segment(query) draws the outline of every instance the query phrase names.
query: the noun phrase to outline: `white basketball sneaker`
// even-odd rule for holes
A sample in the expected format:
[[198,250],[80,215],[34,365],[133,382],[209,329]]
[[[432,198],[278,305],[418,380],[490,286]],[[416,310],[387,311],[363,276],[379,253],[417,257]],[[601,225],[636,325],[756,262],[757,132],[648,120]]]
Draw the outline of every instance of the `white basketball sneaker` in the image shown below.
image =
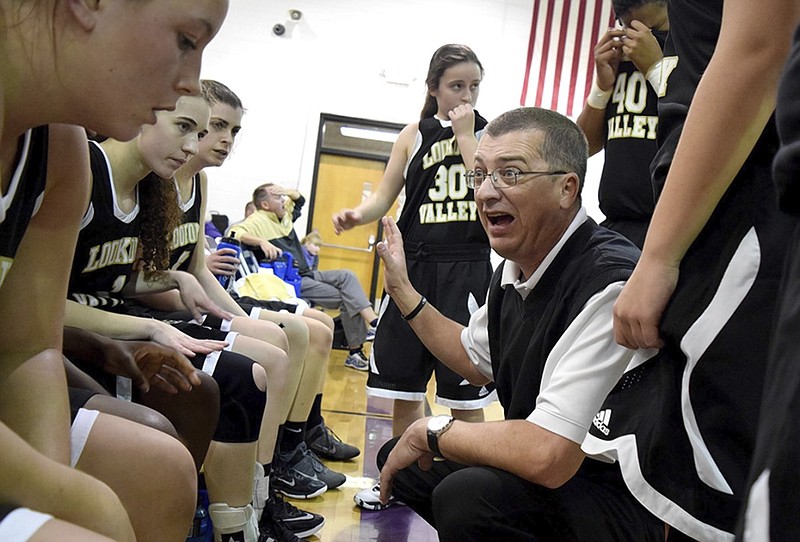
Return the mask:
[[378,482],[370,488],[359,491],[354,497],[355,504],[359,507],[368,510],[375,511],[382,510],[396,504],[403,505],[401,501],[397,500],[394,496],[390,496],[389,502],[386,504],[381,503],[380,498],[380,484]]

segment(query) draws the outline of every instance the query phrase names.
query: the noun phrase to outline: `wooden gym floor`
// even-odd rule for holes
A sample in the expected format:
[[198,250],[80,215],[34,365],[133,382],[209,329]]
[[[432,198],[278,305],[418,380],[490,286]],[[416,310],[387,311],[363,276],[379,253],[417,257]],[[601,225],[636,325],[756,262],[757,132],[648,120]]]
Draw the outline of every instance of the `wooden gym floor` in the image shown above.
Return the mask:
[[[347,351],[333,350],[329,362],[322,407],[326,423],[343,441],[359,447],[362,453],[354,460],[342,462],[326,461],[329,468],[344,473],[347,477],[346,484],[315,499],[291,501],[298,507],[321,514],[327,521],[321,531],[308,539],[312,541],[335,542],[387,541],[396,542],[425,542],[437,540],[436,532],[422,519],[405,506],[395,506],[380,512],[362,511],[354,505],[353,496],[362,489],[371,487],[378,475],[374,457],[382,445],[391,438],[391,401],[367,397],[365,390],[367,373],[344,367]],[[486,410],[486,420],[502,420],[502,410],[497,402]],[[433,414],[448,413],[447,409],[434,404],[433,385],[428,388],[428,401]]]

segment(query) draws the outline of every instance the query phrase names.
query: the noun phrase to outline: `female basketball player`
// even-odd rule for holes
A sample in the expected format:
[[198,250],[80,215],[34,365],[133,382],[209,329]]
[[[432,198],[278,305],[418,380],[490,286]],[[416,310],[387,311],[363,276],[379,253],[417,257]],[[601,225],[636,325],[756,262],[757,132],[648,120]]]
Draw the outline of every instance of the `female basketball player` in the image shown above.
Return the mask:
[[[332,217],[336,233],[379,219],[386,213],[404,187],[407,196],[398,226],[409,243],[405,245],[411,281],[418,290],[450,318],[466,325],[473,310],[483,303],[491,275],[488,239],[478,219],[473,190],[466,186],[466,172],[472,168],[477,137],[487,122],[474,110],[483,76],[483,67],[475,54],[468,46],[449,44],[439,48],[433,55],[426,80],[427,94],[420,120],[406,126],[395,143],[383,178],[376,191],[356,208],[343,210]],[[423,416],[422,408],[428,381],[435,369],[437,381],[437,402],[450,408],[458,419],[483,421],[482,408],[495,398],[486,388],[460,385],[463,379],[434,358],[418,339],[390,298],[384,296],[373,349],[374,365],[367,382],[367,394],[394,399],[393,433],[400,436],[411,423]],[[370,504],[357,495],[356,501],[363,506],[380,506],[376,491]]]
[[[168,232],[174,231],[182,220],[171,175],[197,150],[197,139],[205,132],[209,114],[208,106],[200,95],[179,98],[174,111],[158,112],[156,125],[144,125],[137,139],[127,142],[109,139],[100,144],[92,142],[90,150],[93,182],[93,193],[79,236],[70,284],[70,300],[67,306],[67,323],[111,337],[147,338],[151,326],[171,328],[174,333],[200,339],[210,337],[230,342],[232,351],[248,356],[242,360],[230,352],[193,358],[195,365],[214,377],[220,387],[221,407],[220,422],[205,463],[205,476],[212,505],[208,508],[218,534],[227,534],[233,529],[245,530],[247,541],[257,537],[250,505],[256,442],[262,422],[265,381],[269,382],[269,408],[279,411],[284,406],[288,358],[283,350],[258,340],[189,323],[199,307],[214,307],[195,278],[186,272],[169,269],[170,249]],[[187,316],[177,315],[168,319],[180,321],[171,326],[150,318],[150,314],[125,298],[174,287],[178,288],[183,302],[194,310]],[[275,333],[286,349],[286,338],[278,327],[274,326]],[[277,427],[265,428],[274,443]],[[219,318],[229,319],[228,312],[214,309]],[[268,367],[266,376],[260,364],[252,365],[251,358]]]
[[[4,387],[0,407],[0,463],[0,502],[33,508],[47,515],[33,517],[22,508],[9,514],[0,524],[3,540],[11,532],[22,539],[99,540],[104,535],[117,540],[133,540],[135,530],[140,539],[177,538],[174,529],[156,536],[144,523],[159,527],[167,514],[184,532],[194,510],[193,477],[176,483],[192,460],[177,442],[155,432],[107,419],[113,430],[105,441],[112,444],[120,432],[128,436],[119,445],[133,443],[141,460],[151,457],[149,468],[140,470],[121,455],[114,455],[112,465],[101,467],[114,451],[87,456],[85,448],[79,463],[99,463],[98,475],[116,469],[116,477],[128,478],[127,488],[117,488],[111,479],[108,486],[69,467],[68,412],[60,352],[63,308],[69,265],[81,214],[88,195],[88,167],[83,130],[49,123],[75,123],[120,138],[134,137],[143,122],[154,122],[154,110],[172,107],[178,95],[196,92],[201,53],[223,21],[228,3],[223,0],[144,2],[85,2],[1,0],[0,9],[0,177],[2,191],[0,275],[0,381]],[[157,488],[174,496],[149,518],[147,501],[159,503]],[[90,439],[106,425],[103,414],[97,418]],[[198,343],[195,347],[208,349],[214,345]],[[135,476],[138,484],[129,484],[131,475]],[[129,518],[121,503],[128,505]]]
[[[609,432],[590,432],[599,442],[585,443],[584,450],[595,453],[612,450],[634,495],[656,515],[692,539],[732,539],[755,444],[769,341],[779,283],[793,223],[777,210],[770,166],[778,143],[773,116],[778,81],[800,13],[796,1],[771,0],[757,4],[739,0],[720,0],[699,5],[690,1],[669,1],[670,34],[665,47],[667,94],[659,99],[659,145],[651,169],[658,199],[639,262],[613,308],[616,341],[629,348],[660,347],[659,354],[636,369],[635,376],[623,379],[601,408],[614,413]],[[752,32],[753,17],[759,17],[759,33]],[[762,32],[770,36],[767,44],[759,37]]]

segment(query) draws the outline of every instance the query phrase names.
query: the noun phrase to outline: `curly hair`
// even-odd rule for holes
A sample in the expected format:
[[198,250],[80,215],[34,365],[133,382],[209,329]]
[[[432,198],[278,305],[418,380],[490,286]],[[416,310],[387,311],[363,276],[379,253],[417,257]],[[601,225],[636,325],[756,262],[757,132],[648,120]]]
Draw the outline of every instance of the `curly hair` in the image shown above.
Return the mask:
[[178,203],[178,194],[173,181],[164,179],[151,172],[138,185],[140,208],[143,214],[141,218],[139,235],[141,252],[140,264],[145,273],[145,277],[150,280],[158,277],[158,272],[169,269],[173,231],[180,225],[182,218],[182,213]]

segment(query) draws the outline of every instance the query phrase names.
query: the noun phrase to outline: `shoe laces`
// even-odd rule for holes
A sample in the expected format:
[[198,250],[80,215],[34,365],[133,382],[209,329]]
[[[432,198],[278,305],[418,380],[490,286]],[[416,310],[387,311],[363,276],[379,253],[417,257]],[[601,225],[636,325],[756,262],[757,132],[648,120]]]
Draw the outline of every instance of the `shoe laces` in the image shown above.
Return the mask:
[[327,446],[332,444],[334,448],[335,445],[343,443],[342,439],[330,428],[327,426],[323,425],[323,432],[326,443]]
[[312,465],[312,467],[316,473],[320,473],[324,472],[328,469],[321,461],[311,449],[305,448],[304,453]]
[[259,532],[260,530],[259,542],[292,542],[299,541],[299,538],[285,525],[280,520],[273,516],[269,509],[265,509],[259,524]]
[[270,512],[275,511],[278,517],[294,517],[304,514],[301,510],[281,497],[278,492],[270,488],[268,505],[269,505]]

